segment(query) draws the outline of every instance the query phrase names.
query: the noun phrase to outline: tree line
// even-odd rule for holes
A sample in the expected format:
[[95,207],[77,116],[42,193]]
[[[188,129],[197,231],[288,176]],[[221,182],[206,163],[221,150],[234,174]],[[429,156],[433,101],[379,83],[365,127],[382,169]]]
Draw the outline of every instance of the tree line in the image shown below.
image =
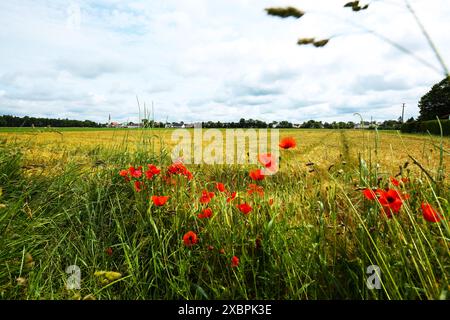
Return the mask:
[[[206,122],[202,122],[202,127],[205,128],[292,128],[317,129],[353,129],[357,127],[361,127],[360,123],[356,123],[351,121],[345,122],[325,122],[312,120],[306,121],[299,125],[295,125],[288,121],[283,121],[279,122],[273,121],[269,123],[259,120],[249,119],[247,120],[242,118],[239,122],[216,122],[210,121]],[[401,119],[396,120],[387,120],[381,123],[371,122],[363,122],[363,128],[368,129],[373,129],[376,127],[382,130],[399,130],[402,124]],[[407,121],[409,122],[414,121],[414,117]]]
[[106,125],[87,120],[82,121],[78,120],[60,119],[39,118],[26,116],[24,117],[20,117],[8,115],[2,115],[0,118],[0,127],[49,127],[91,127],[96,128],[105,127]]
[[222,122],[218,121],[216,122],[210,121],[206,122],[202,122],[202,127],[205,128],[294,128],[293,124],[287,121],[283,121],[279,122],[274,121],[270,123],[265,122],[260,120],[248,119],[241,118],[238,122]]
[[[299,125],[295,125],[288,121],[273,121],[269,123],[259,120],[241,118],[238,122],[216,122],[212,121],[202,122],[202,128],[293,128],[316,129],[352,129],[358,126],[353,121],[346,122],[325,122],[312,120],[306,121]],[[97,123],[89,120],[79,121],[81,120],[58,119],[38,118],[26,116],[22,117],[8,115],[4,115],[0,117],[0,127],[85,127],[98,128],[107,127],[107,124]],[[377,125],[373,122],[364,122],[364,129],[376,128],[384,130],[399,130],[402,124],[400,120],[387,120],[382,123]],[[165,123],[144,119],[142,125],[144,127],[162,128],[165,127]],[[415,121],[412,117],[408,122]]]

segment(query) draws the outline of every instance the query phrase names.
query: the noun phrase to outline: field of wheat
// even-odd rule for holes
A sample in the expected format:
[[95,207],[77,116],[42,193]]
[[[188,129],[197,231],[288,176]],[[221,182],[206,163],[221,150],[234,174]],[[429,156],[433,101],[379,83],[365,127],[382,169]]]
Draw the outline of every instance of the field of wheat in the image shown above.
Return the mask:
[[[275,175],[259,176],[254,174],[264,163],[229,165],[173,164],[169,154],[175,143],[170,129],[108,130],[85,130],[31,129],[0,131],[0,298],[5,299],[433,299],[450,299],[450,267],[449,190],[448,175],[450,142],[448,138],[362,130],[280,130],[280,138],[290,137],[297,143],[294,148],[280,148],[279,170]],[[372,268],[379,270],[372,287],[369,282]],[[70,286],[75,274],[79,280],[78,286]]]

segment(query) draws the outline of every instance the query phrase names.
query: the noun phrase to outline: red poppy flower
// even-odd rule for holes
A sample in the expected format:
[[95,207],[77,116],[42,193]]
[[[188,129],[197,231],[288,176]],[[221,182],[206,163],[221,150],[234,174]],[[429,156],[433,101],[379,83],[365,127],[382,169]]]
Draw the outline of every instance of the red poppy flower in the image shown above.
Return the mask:
[[169,174],[174,174],[181,175],[185,176],[188,180],[191,180],[193,177],[192,173],[180,162],[176,162],[174,163],[168,167],[168,170]]
[[225,187],[223,183],[216,183],[216,189],[220,192],[224,192],[226,191]]
[[179,163],[172,163],[167,169],[170,174],[177,174],[182,173],[183,169],[185,168],[183,164]]
[[145,173],[147,179],[152,179],[154,175],[156,175],[160,173],[162,171],[155,166],[155,165],[150,164],[148,165],[148,169]]
[[430,204],[426,203],[422,203],[421,205],[422,213],[423,211],[423,216],[426,221],[434,223],[435,222],[439,222],[442,218],[442,217]]
[[136,191],[137,193],[138,191],[138,193],[142,191],[142,182],[138,181],[135,181],[134,183],[134,187]]
[[363,193],[367,200],[373,200],[379,196],[383,191],[384,190],[378,189],[375,190],[369,189],[368,188],[363,190]]
[[185,245],[189,247],[195,245],[197,242],[198,244],[198,239],[197,234],[192,231],[188,231],[183,237],[183,241]]
[[157,206],[163,206],[167,201],[169,197],[170,196],[152,196],[152,200],[154,205]]
[[130,175],[134,178],[140,178],[142,175],[142,166],[141,166],[138,168],[130,167],[129,170]]
[[214,194],[213,192],[209,192],[205,190],[203,190],[202,193],[202,195],[199,200],[201,204],[208,204],[214,196]]
[[207,250],[210,251],[214,250],[214,246],[210,245],[208,247],[207,245]]
[[127,177],[129,172],[128,170],[121,170],[119,173],[119,175],[123,177]]
[[274,202],[274,199],[272,198],[270,199],[269,200],[269,205],[272,206]]
[[238,208],[243,214],[247,215],[251,212],[252,208],[249,204],[245,203],[237,205]]
[[397,187],[399,186],[400,183],[401,182],[393,177],[390,177],[390,180],[393,185]]
[[275,157],[270,153],[266,153],[268,154],[260,154],[258,157],[258,161],[269,171],[274,172],[276,171],[276,167],[277,165]]
[[233,192],[227,199],[227,202],[231,202],[232,201],[236,198],[237,194],[237,192]]
[[249,175],[252,180],[259,181],[263,180],[265,176],[264,175],[261,169],[255,169],[257,170],[250,171]]
[[153,178],[154,174],[150,171],[149,170],[145,172],[146,178],[149,180]]
[[261,197],[264,196],[264,191],[263,187],[259,186],[255,184],[249,184],[249,189],[247,191],[248,195],[252,195],[254,193],[258,193]]
[[[392,218],[392,212],[397,214],[400,210],[403,203],[403,201],[402,197],[398,191],[391,189],[387,190],[389,191],[382,191],[378,199],[380,203],[383,207],[384,211],[388,218]],[[407,195],[403,195],[404,199],[406,199],[410,197]]]
[[161,169],[160,169],[156,166],[152,164],[149,164],[148,167],[149,171],[150,171],[155,175],[160,173],[161,171]]
[[185,176],[188,180],[192,180],[193,176],[191,172],[189,171],[187,171],[185,175]]
[[212,210],[211,208],[207,208],[203,210],[202,211],[198,216],[199,219],[210,218],[212,217]]
[[290,137],[284,137],[279,144],[280,147],[284,149],[296,148],[296,142],[294,138]]
[[405,183],[409,182],[409,179],[407,177],[403,177],[399,180],[395,179],[394,177],[390,177],[390,180],[393,185],[397,187],[402,183],[403,184],[407,184]]
[[109,256],[112,256],[113,252],[112,248],[111,247],[107,247],[109,248],[105,249],[105,253]]
[[231,267],[238,267],[239,263],[240,262],[238,257],[237,256],[233,256],[231,260]]

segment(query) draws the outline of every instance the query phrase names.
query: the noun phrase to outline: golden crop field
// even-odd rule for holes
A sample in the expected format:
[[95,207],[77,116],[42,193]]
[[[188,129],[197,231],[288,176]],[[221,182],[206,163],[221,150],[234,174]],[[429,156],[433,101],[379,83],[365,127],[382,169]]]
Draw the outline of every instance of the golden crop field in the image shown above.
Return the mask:
[[[380,132],[361,130],[325,130],[285,129],[281,131],[280,136],[292,136],[297,140],[298,146],[295,151],[290,154],[291,166],[307,169],[304,164],[313,162],[318,169],[327,170],[330,166],[350,162],[357,163],[360,157],[379,165],[381,172],[391,176],[399,173],[399,166],[403,166],[407,162],[412,163],[411,156],[419,162],[429,173],[436,173],[440,160],[440,138],[435,136],[401,135],[391,132]],[[31,170],[41,170],[57,165],[63,165],[68,159],[90,166],[99,150],[113,149],[131,153],[142,146],[144,140],[148,152],[160,152],[162,147],[170,151],[176,143],[172,138],[173,129],[123,130],[89,130],[40,132],[36,131],[14,132],[0,132],[0,138],[6,142],[20,145],[24,152],[25,158],[25,166]],[[450,164],[449,152],[450,148],[450,140],[447,136],[442,141],[444,152],[442,158],[446,169]],[[417,165],[408,167],[414,174],[419,174],[421,170]],[[209,143],[205,139],[204,146]]]

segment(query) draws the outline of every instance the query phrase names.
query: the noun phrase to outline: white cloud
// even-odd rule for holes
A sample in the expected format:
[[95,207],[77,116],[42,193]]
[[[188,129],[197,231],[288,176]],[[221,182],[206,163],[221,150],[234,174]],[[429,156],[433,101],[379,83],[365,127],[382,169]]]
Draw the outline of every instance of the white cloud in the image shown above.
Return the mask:
[[[105,122],[110,112],[115,120],[136,119],[138,114],[136,95],[148,105],[154,100],[156,121],[238,120],[243,117],[269,121],[286,119],[296,122],[312,119],[331,121],[336,120],[354,120],[353,112],[359,112],[367,118],[373,116],[380,120],[399,118],[401,102],[408,103],[405,117],[418,116],[417,102],[430,86],[441,80],[442,75],[376,37],[360,29],[361,25],[389,38],[435,66],[439,66],[425,39],[401,1],[372,2],[368,11],[356,13],[344,8],[340,2],[305,0],[300,4],[296,1],[252,0],[188,0],[184,1],[164,0],[145,1],[141,0],[83,0],[77,1],[22,0],[0,2],[0,114],[11,114],[77,118]],[[410,0],[446,61],[450,61],[450,44],[447,39],[449,8],[444,0]],[[268,17],[263,8],[284,5],[300,6],[308,13],[299,20]],[[332,38],[325,48],[296,46],[298,37]],[[80,19],[73,19],[72,15],[79,4]],[[78,20],[80,28],[72,28]]]

